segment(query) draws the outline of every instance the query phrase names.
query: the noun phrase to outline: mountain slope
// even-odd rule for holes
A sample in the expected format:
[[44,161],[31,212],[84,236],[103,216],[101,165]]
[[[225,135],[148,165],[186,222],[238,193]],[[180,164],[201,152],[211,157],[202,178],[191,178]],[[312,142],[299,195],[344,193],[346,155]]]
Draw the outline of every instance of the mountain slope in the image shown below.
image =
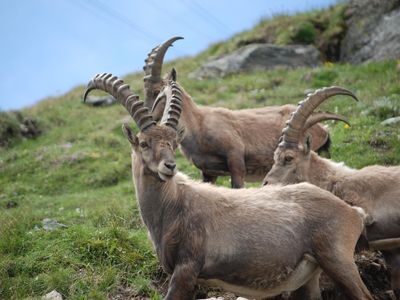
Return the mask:
[[[81,103],[84,87],[80,86],[61,97],[47,99],[23,112],[38,119],[42,125],[43,134],[35,140],[25,140],[0,151],[0,288],[0,299],[17,299],[40,296],[54,289],[70,299],[92,298],[96,299],[132,297],[144,294],[158,300],[165,278],[161,271],[139,217],[130,172],[130,147],[123,137],[120,127],[127,114],[119,105],[102,108],[89,107]],[[332,134],[332,158],[357,168],[375,163],[395,165],[400,163],[400,126],[382,126],[379,122],[400,113],[399,62],[391,61],[361,65],[339,65],[328,63],[316,69],[277,70],[248,74],[240,74],[221,79],[200,81],[188,78],[188,74],[216,50],[211,48],[197,57],[180,59],[165,65],[164,72],[174,65],[178,72],[178,80],[198,104],[220,106],[236,109],[302,101],[304,89],[333,85],[343,86],[353,91],[360,99],[359,104],[341,96],[324,105],[322,109],[338,112],[348,117],[352,124],[351,129],[339,124],[329,123]],[[199,172],[179,154],[178,169],[196,178],[200,177]],[[133,90],[141,92],[143,74],[137,73],[126,77]],[[47,217],[69,226],[51,231],[44,231],[42,222]],[[229,49],[236,37],[218,47]],[[217,184],[229,185],[229,178],[221,178]],[[176,46],[184,47],[185,41]]]

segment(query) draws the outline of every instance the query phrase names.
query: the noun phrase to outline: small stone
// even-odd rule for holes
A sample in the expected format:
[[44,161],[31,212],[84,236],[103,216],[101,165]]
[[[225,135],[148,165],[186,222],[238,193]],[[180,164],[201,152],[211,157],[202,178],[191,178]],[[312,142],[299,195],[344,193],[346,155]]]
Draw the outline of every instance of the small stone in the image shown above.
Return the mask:
[[62,144],[61,147],[65,149],[69,149],[72,148],[73,144],[71,143],[64,143],[66,144]]
[[381,122],[381,125],[387,126],[388,125],[394,125],[400,123],[400,116],[396,117],[389,118]]
[[42,220],[43,229],[47,231],[52,231],[58,228],[67,228],[68,226],[64,224],[58,222],[58,221],[51,219],[46,218]]
[[247,298],[239,297],[235,300],[249,300]]
[[8,201],[6,205],[6,208],[9,209],[14,208],[18,206],[18,203],[14,201],[10,200],[12,201]]
[[313,76],[314,75],[310,72],[309,72],[305,74],[304,74],[301,79],[303,81],[304,81],[308,82],[312,80]]
[[117,102],[114,97],[110,96],[89,96],[87,100],[86,99],[85,104],[93,106],[109,106],[114,104]]
[[42,297],[42,299],[47,300],[63,300],[62,295],[55,290],[54,290]]

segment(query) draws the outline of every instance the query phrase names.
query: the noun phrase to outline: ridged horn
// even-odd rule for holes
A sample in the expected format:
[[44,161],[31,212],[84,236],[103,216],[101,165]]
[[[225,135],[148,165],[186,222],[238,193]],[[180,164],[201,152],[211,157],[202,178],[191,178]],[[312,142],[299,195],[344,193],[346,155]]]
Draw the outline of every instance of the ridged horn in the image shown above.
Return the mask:
[[122,104],[133,118],[136,123],[141,131],[142,131],[156,124],[148,110],[144,105],[143,101],[139,100],[139,96],[135,95],[130,89],[129,85],[124,83],[121,79],[109,73],[105,73],[101,74],[98,74],[92,79],[88,82],[87,88],[84,94],[84,101],[86,101],[87,96],[91,91],[96,89],[101,90],[110,94]]
[[[164,124],[176,130],[179,122],[180,115],[182,111],[182,97],[183,93],[181,89],[176,82],[171,80],[168,84],[170,87],[170,91],[166,91],[167,100],[166,103],[168,103],[168,107],[164,110],[165,112],[162,118],[161,124]],[[171,100],[169,102],[169,96]]]
[[316,108],[327,99],[333,96],[338,95],[345,95],[349,96],[358,101],[357,97],[350,91],[341,87],[333,86],[316,90],[314,93],[308,94],[307,98],[300,102],[296,110],[292,115],[286,126],[282,131],[282,141],[279,145],[282,147],[292,148],[296,148],[298,146],[300,137],[302,136],[304,129],[307,120]]
[[303,128],[303,133],[317,123],[323,121],[328,120],[332,120],[341,121],[345,123],[350,126],[350,124],[349,120],[345,117],[341,115],[328,112],[319,112],[311,115],[307,120]]
[[152,49],[145,61],[145,64],[143,68],[145,75],[143,79],[144,81],[144,102],[145,106],[151,108],[153,104],[153,102],[161,88],[161,73],[163,61],[167,50],[176,40],[183,39],[183,37],[174,37]]

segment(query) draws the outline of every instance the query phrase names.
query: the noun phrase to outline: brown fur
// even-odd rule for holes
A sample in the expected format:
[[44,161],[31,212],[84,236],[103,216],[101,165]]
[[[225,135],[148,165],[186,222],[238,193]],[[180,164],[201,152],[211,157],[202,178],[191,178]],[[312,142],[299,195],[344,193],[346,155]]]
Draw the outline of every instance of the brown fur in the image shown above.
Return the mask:
[[352,257],[356,242],[363,228],[363,220],[359,212],[346,204],[332,194],[317,187],[306,183],[284,187],[266,187],[255,189],[234,190],[193,181],[170,169],[164,167],[164,163],[173,159],[178,139],[173,129],[164,125],[156,125],[134,137],[129,128],[125,127],[124,131],[132,146],[132,169],[138,203],[143,221],[148,229],[163,268],[172,275],[166,299],[193,299],[195,292],[195,286],[198,281],[220,283],[224,286],[231,285],[259,293],[275,287],[284,282],[307,253],[315,257],[319,265],[341,286],[351,299],[372,299],[360,278]]
[[[185,134],[180,146],[183,153],[194,165],[202,171],[204,182],[214,182],[218,176],[230,175],[232,187],[237,188],[243,187],[245,181],[261,181],[273,164],[273,153],[286,121],[297,106],[292,105],[274,106],[253,109],[231,110],[224,108],[197,106],[188,94],[183,90],[183,108],[179,123],[180,130],[184,130]],[[312,149],[316,150],[324,146],[328,139],[328,132],[321,124],[316,124],[309,131],[313,138]],[[157,104],[154,109],[153,116],[157,121],[161,119],[165,105]],[[165,101],[165,95],[170,87],[165,84],[159,98],[164,98],[160,103]]]
[[[306,144],[294,149],[289,149],[282,147],[277,148],[274,155],[275,163],[271,170],[264,179],[264,184],[292,184],[306,181],[331,192],[349,204],[361,207],[372,217],[374,223],[366,228],[367,238],[370,241],[400,237],[400,167],[369,166],[359,170],[355,170],[321,157],[309,150]],[[400,257],[399,250],[384,251],[384,256],[389,258],[387,262],[392,265],[392,286],[396,294],[400,297],[400,272]]]

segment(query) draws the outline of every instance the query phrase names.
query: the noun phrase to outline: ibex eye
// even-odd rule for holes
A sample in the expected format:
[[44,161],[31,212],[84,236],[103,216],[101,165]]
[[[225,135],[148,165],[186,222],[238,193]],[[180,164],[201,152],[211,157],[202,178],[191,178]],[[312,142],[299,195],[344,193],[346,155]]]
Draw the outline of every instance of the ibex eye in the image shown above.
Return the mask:
[[143,148],[147,148],[148,146],[148,145],[145,141],[141,141],[143,142],[140,142],[140,147]]
[[292,161],[293,159],[293,157],[291,156],[285,156],[285,162],[288,163]]

